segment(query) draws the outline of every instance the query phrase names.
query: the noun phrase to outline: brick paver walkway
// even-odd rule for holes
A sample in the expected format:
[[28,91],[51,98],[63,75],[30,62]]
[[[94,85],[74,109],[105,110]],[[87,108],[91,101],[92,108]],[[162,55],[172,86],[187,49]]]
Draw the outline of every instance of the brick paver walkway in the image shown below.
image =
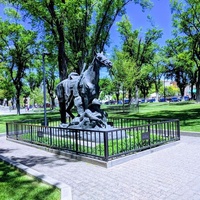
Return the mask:
[[57,180],[61,181],[71,186],[72,190],[73,200],[165,200],[200,200],[200,137],[194,137],[182,136],[180,142],[172,146],[127,162],[107,169],[102,167],[74,160],[60,156],[32,147],[20,144],[6,140],[5,137],[0,137],[0,154],[11,159],[21,163]]

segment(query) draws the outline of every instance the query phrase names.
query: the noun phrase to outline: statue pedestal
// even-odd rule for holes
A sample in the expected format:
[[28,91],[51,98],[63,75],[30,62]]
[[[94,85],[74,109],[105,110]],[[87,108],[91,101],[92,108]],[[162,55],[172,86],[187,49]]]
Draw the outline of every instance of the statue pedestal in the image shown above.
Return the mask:
[[73,133],[77,131],[77,136],[79,140],[83,140],[91,142],[103,143],[104,141],[104,137],[106,133],[108,136],[108,140],[123,139],[127,137],[125,131],[126,130],[122,130],[115,128],[114,128],[109,125],[105,128],[101,128],[87,129],[85,129],[73,127],[70,126],[66,134],[67,135],[71,137],[71,136],[75,134]]

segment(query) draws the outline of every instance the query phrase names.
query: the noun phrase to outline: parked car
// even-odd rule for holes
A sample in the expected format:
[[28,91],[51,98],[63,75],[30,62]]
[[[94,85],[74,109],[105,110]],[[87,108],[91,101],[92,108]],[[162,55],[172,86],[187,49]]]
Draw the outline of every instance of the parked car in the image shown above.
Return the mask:
[[181,100],[177,97],[173,97],[169,100],[172,102],[179,102]]
[[145,103],[145,99],[139,99],[139,103]]
[[122,100],[118,100],[117,104],[123,104]]
[[159,99],[159,102],[166,102],[167,101],[166,98],[163,97]]
[[150,98],[152,99],[148,99],[147,102],[151,103],[155,102],[155,98]]
[[114,100],[109,100],[104,103],[107,105],[116,104],[116,101]]
[[184,100],[187,101],[189,101],[190,100],[189,96],[184,96]]
[[129,99],[124,99],[124,104],[129,104]]

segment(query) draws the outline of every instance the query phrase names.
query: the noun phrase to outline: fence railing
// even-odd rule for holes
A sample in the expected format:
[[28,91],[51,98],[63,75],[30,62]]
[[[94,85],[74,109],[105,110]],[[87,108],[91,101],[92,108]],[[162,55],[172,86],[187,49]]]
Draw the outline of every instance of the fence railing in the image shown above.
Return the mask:
[[74,153],[106,161],[114,159],[122,156],[158,146],[170,142],[180,140],[180,135],[179,120],[149,119],[125,119],[109,118],[109,124],[116,128],[93,130],[87,130],[71,129],[59,127],[59,119],[48,120],[48,126],[43,126],[42,120],[36,120],[20,122],[6,123],[7,138],[10,138],[30,143],[41,145],[60,150]]

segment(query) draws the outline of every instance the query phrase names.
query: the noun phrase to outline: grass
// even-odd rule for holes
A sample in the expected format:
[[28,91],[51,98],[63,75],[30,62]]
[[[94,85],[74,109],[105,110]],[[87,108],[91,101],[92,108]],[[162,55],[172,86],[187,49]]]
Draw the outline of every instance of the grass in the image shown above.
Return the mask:
[[[140,118],[160,118],[179,119],[180,121],[180,125],[181,131],[185,131],[200,132],[200,104],[190,101],[189,102],[167,103],[146,103],[140,104],[139,109],[139,113],[135,113],[132,106],[128,111],[127,107],[125,112],[122,112],[122,108],[118,111],[115,109],[116,105],[107,106],[103,105],[102,108],[103,109],[108,113],[110,117],[116,117],[123,118],[121,117]],[[7,122],[14,121],[18,121],[30,119],[39,119],[43,118],[43,113],[33,113],[35,114],[28,113],[30,114],[14,115],[0,115],[0,133],[4,133],[6,132],[6,128],[5,123]],[[49,112],[48,114],[47,112],[47,117],[56,117],[60,116],[58,112]]]
[[181,131],[183,131],[200,132],[200,104],[193,102],[188,102],[168,103],[162,103],[158,102],[160,103],[148,103],[140,104],[139,107],[139,113],[136,113],[131,110],[131,108],[129,112],[120,112],[116,113],[116,112],[111,113],[111,111],[109,116],[116,116],[120,118],[122,117],[139,118],[160,118],[175,119],[179,119],[180,121],[180,127]]
[[[43,119],[44,115],[43,113],[24,113],[26,114],[16,115],[18,114],[6,115],[0,115],[0,133],[5,133],[6,131],[6,122],[21,121],[26,120]],[[47,115],[47,117],[58,117],[59,115],[59,113],[57,112],[48,112]]]
[[23,199],[33,200],[37,199],[38,200],[59,200],[60,198],[60,190],[56,188],[38,181],[34,178],[23,173],[6,163],[2,161],[0,161],[0,199],[3,200],[25,200]]

